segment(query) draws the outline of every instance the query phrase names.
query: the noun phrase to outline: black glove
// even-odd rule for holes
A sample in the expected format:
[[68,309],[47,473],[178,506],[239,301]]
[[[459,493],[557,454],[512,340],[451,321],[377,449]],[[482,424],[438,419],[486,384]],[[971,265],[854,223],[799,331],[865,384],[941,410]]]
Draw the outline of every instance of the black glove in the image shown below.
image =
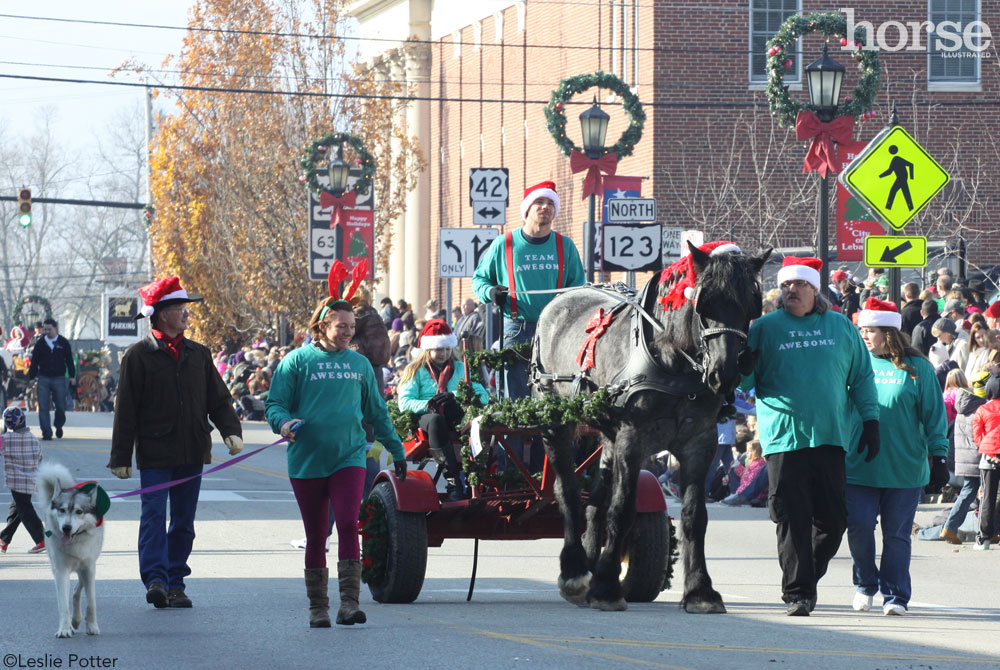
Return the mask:
[[930,470],[930,480],[926,490],[930,493],[937,493],[950,481],[950,473],[947,467],[947,461],[945,457],[941,456],[929,456]]
[[860,438],[857,449],[858,453],[863,453],[867,447],[867,455],[864,462],[871,462],[878,454],[880,450],[880,445],[879,424],[878,420],[865,420],[863,424],[862,432]]
[[746,376],[752,373],[760,353],[745,347],[738,356],[738,368],[741,375]]
[[407,474],[407,464],[404,458],[400,460],[395,460],[393,465],[396,477],[400,481],[405,481]]
[[489,295],[492,302],[498,307],[502,307],[507,301],[509,291],[508,287],[502,285],[498,285],[490,289]]

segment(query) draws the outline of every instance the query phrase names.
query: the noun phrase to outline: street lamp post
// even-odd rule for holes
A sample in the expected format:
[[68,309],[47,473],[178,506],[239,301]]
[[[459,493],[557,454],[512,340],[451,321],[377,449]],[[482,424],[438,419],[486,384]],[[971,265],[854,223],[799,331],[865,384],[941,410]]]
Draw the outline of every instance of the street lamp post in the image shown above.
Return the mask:
[[[836,114],[845,67],[827,55],[827,44],[824,44],[821,57],[804,68],[808,78],[810,102],[820,120],[825,123],[832,121]],[[825,173],[818,172],[820,188],[818,237],[817,242],[817,256],[822,263],[820,273],[821,293],[828,291],[829,278],[828,253],[829,182]]]
[[[343,146],[338,144],[336,157],[329,160],[327,170],[330,182],[330,189],[336,199],[342,197],[347,188],[350,167],[343,159]],[[343,231],[342,226],[334,226],[334,237],[335,259],[342,261],[343,251],[342,246]]]
[[[595,95],[593,106],[579,116],[581,126],[584,152],[588,158],[595,159],[600,158],[606,151],[604,145],[610,116],[598,107]],[[584,260],[587,282],[592,284],[594,280],[595,220],[596,206],[596,194],[592,192],[589,196],[589,210],[587,226],[584,232]]]

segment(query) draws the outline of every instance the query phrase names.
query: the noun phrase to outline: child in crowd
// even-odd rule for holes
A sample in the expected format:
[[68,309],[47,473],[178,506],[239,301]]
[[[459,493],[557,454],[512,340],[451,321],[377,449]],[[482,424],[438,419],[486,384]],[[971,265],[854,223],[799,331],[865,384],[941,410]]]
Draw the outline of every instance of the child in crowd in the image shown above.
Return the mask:
[[759,441],[755,440],[748,444],[745,455],[739,459],[730,472],[729,483],[731,494],[722,500],[723,504],[737,506],[746,504],[763,503],[766,499],[769,483],[765,460],[762,455],[762,448]]
[[988,402],[977,409],[973,419],[973,438],[981,455],[980,466],[982,497],[980,505],[980,526],[974,550],[988,550],[992,539],[997,533],[995,514],[998,490],[1000,483],[1000,376],[992,375],[985,386]]
[[43,526],[30,500],[35,488],[36,471],[41,460],[41,450],[39,441],[28,429],[24,412],[20,407],[12,406],[3,411],[3,424],[5,433],[0,442],[0,451],[3,455],[6,486],[10,489],[15,508],[14,513],[9,516],[7,525],[0,533],[0,553],[5,553],[18,527],[22,521],[36,545],[27,553],[39,553],[45,549]]

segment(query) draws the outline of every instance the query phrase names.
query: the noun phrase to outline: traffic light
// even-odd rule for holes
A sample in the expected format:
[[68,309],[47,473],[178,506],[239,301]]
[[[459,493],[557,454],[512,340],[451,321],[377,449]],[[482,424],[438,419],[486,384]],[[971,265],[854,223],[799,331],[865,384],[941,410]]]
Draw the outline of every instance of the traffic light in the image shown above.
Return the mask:
[[21,188],[18,193],[18,222],[22,227],[26,227],[30,225],[32,221],[31,206],[32,208],[32,200],[31,189],[27,188]]

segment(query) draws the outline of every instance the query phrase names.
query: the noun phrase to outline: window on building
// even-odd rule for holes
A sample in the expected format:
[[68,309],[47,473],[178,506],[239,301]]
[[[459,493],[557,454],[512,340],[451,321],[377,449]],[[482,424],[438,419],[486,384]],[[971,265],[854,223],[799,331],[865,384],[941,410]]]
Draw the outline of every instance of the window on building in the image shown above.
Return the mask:
[[[963,35],[966,25],[980,19],[980,0],[928,0],[928,18],[935,27],[934,33],[928,35],[928,82],[933,83],[978,83],[980,79],[980,54],[968,48]],[[982,38],[976,37],[971,40],[976,47],[980,44]]]
[[[801,12],[801,0],[751,0],[750,7],[750,61],[749,66],[751,83],[763,83],[767,82],[766,59],[767,43],[779,29],[782,23],[791,15]],[[799,52],[786,56],[793,61],[793,66],[784,76],[785,83],[797,83],[801,81],[801,65]]]

